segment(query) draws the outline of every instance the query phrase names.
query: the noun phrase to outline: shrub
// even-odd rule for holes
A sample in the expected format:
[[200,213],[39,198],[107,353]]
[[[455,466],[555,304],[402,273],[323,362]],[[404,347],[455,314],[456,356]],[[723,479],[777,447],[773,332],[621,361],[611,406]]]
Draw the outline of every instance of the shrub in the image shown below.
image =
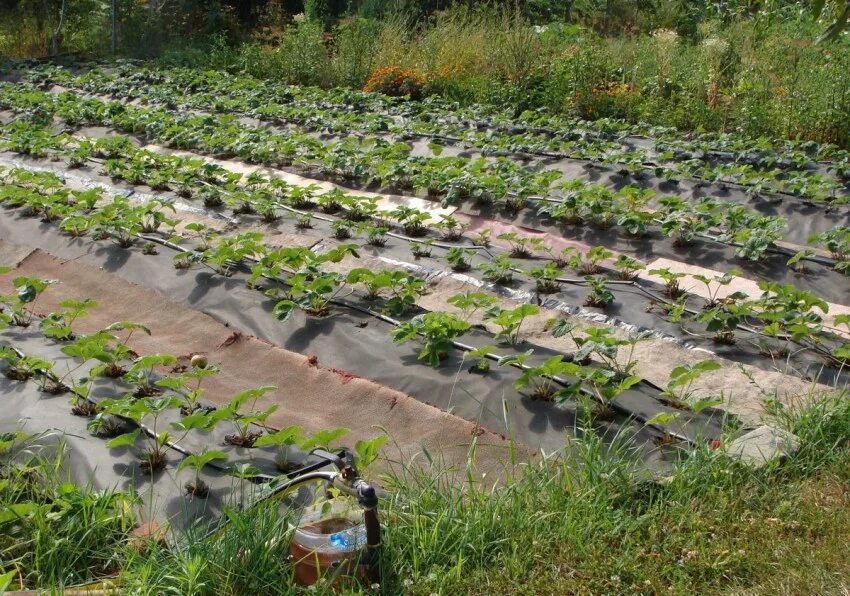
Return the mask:
[[422,94],[422,89],[425,83],[425,78],[414,69],[405,69],[395,66],[377,68],[371,75],[363,89],[367,92],[375,92],[397,97],[408,96],[412,99],[418,99]]

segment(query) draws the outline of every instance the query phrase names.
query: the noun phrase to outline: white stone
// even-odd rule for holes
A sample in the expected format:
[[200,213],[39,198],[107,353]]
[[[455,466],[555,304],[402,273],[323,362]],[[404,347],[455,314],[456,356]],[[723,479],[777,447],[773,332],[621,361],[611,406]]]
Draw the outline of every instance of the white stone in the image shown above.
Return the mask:
[[765,465],[769,462],[786,456],[796,451],[799,447],[799,439],[790,432],[774,427],[763,425],[733,440],[728,447],[727,452],[731,457],[737,458],[744,463],[757,468]]

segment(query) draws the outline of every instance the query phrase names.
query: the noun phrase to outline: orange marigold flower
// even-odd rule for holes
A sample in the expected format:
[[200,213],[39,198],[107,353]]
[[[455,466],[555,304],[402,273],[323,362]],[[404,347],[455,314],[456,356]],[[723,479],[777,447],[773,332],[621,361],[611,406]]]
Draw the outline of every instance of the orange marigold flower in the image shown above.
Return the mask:
[[425,78],[419,73],[412,69],[405,69],[395,66],[389,66],[376,69],[370,76],[363,90],[367,92],[377,92],[392,96],[410,96],[415,98],[420,96],[422,88],[425,83]]

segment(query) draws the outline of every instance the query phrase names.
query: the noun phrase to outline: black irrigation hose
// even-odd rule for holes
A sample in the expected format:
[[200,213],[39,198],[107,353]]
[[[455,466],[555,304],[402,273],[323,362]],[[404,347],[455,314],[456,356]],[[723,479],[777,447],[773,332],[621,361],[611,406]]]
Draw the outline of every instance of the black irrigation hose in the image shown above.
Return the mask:
[[[609,280],[605,283],[612,285],[631,285],[636,287],[653,299],[668,304],[674,304],[653,293],[633,280]],[[293,208],[276,201],[272,204],[278,208],[294,213],[328,222],[338,221],[332,218]],[[470,250],[483,250],[492,256],[492,252],[486,247],[480,246],[455,245],[442,242],[434,242],[430,245],[442,248],[464,248]],[[588,285],[587,279],[569,278],[554,278],[554,282],[576,285]],[[422,243],[426,241],[387,231],[386,235],[412,243]],[[709,234],[698,234],[699,237],[724,245],[741,246],[740,244],[723,241],[716,237]],[[829,259],[812,255],[807,258],[818,263],[832,264],[836,262]],[[236,221],[217,212],[213,211],[209,213],[214,217],[232,224]],[[751,333],[769,337],[760,331],[751,327],[742,325],[737,328]],[[793,251],[779,247],[772,251],[770,246],[767,250],[773,252],[782,252],[793,255]],[[824,351],[816,346],[807,346],[825,355],[831,357],[829,353]],[[219,188],[215,184],[200,180],[200,184],[215,188]],[[511,266],[510,271],[522,274],[527,273],[523,270]],[[102,160],[95,158],[87,158],[96,163],[102,163]],[[689,309],[684,310],[690,314],[699,314],[695,310]],[[782,335],[781,339],[789,339],[789,336]],[[130,190],[131,196],[136,190]]]
[[[609,280],[607,284],[620,285],[630,285],[634,286],[653,299],[671,305],[673,303],[653,293],[633,280]],[[337,221],[332,218],[296,209],[278,202],[273,202],[274,206],[294,213],[329,222]],[[485,250],[491,257],[492,254],[487,247],[477,246],[468,247],[464,245],[454,245],[446,243],[432,243],[432,245],[444,248],[452,248],[459,247],[471,249]],[[554,282],[578,285],[588,285],[587,279],[567,278],[555,278]],[[425,241],[399,234],[388,232],[387,235],[413,243],[421,243]],[[738,325],[739,329],[753,334],[770,337],[757,329],[746,325]],[[808,346],[795,341],[799,345],[810,348],[828,357],[832,358],[830,353],[817,346]],[[701,234],[698,236],[723,244],[728,244],[713,236],[706,234]],[[230,223],[235,221],[216,212],[211,212],[214,216]],[[200,181],[201,184],[211,187],[218,188],[214,184],[204,181]],[[514,272],[525,274],[526,272],[517,268],[509,268]],[[690,309],[685,309],[689,314],[696,315],[697,311]],[[96,163],[102,163],[102,160],[94,158],[87,158]],[[781,339],[790,339],[787,335],[782,335]],[[136,191],[130,190],[131,195]]]
[[[838,260],[819,255],[804,255],[801,260],[809,261],[824,265],[834,267]],[[722,240],[718,237],[702,233],[696,233],[698,237],[710,240],[722,245],[737,247],[741,247],[741,244],[730,241]],[[788,256],[796,256],[797,252],[787,248],[772,244],[765,251]],[[530,196],[526,198],[531,201],[542,201],[554,203],[562,203],[563,199],[552,196]],[[300,211],[284,205],[275,203],[277,207],[305,215],[309,212]],[[396,233],[388,233],[387,235],[413,242],[419,241]],[[441,243],[433,243],[433,245],[444,248],[450,248],[454,246]],[[517,193],[508,191],[507,196],[519,197]],[[482,248],[477,246],[465,247],[473,251]],[[597,163],[590,160],[581,160],[574,158],[569,158],[578,161],[585,161],[589,163]],[[95,158],[88,158],[97,163],[103,163]],[[64,133],[55,133],[54,138],[63,135]],[[8,137],[0,136],[0,139],[8,141]],[[309,215],[318,219],[324,219],[313,214]],[[217,186],[210,183],[204,183],[210,186]],[[74,139],[81,137],[72,135]],[[661,223],[658,219],[654,223]],[[202,153],[198,155],[203,159]],[[745,188],[747,186],[739,185]],[[324,221],[333,221],[328,219]]]
[[[697,444],[694,440],[686,436],[654,424],[648,424],[648,419],[619,404],[614,400],[607,400],[592,391],[582,388],[582,391],[603,406],[609,407],[632,418],[663,435],[668,435],[690,445]],[[370,309],[356,305],[344,300],[333,298],[328,302],[369,315],[397,327],[401,325],[401,322],[388,316]],[[185,253],[193,252],[170,242],[157,237],[138,234],[137,236],[144,240],[156,242],[170,249]],[[476,348],[453,340],[452,345],[457,349],[464,352],[470,352]],[[569,386],[574,385],[558,376],[552,376],[552,380],[563,386]],[[506,358],[496,354],[488,353],[483,357],[499,362]],[[528,370],[534,367],[511,361],[510,365],[523,370]],[[287,285],[286,280],[275,277],[264,276],[271,280]]]
[[[288,211],[313,218],[331,222],[336,220],[309,212],[303,211],[275,202],[274,206]],[[620,280],[609,280],[608,283],[618,285],[634,285],[654,299],[669,303],[650,292],[641,286],[632,281]],[[588,284],[587,280],[564,278],[556,278],[554,282],[583,285]],[[388,232],[390,236],[401,239],[408,242],[424,242],[424,241],[408,237],[404,235]],[[466,247],[462,245],[453,245],[445,243],[434,243],[433,245],[443,248]],[[745,331],[760,335],[765,335],[752,327],[745,326],[738,327]],[[727,243],[707,234],[700,234],[701,237],[723,244]],[[829,353],[815,346],[811,346],[817,351],[824,355],[831,357]],[[219,214],[215,215],[232,223],[232,219],[226,218]],[[516,268],[511,268],[511,270],[520,273],[525,274],[525,272]],[[211,187],[216,187],[213,184],[203,181],[201,183]],[[486,247],[474,246],[468,249],[486,249]],[[689,314],[696,314],[696,311],[686,310]],[[100,162],[100,160],[89,158],[96,162]],[[736,246],[735,242],[729,244]],[[553,199],[544,199],[551,201]],[[491,256],[493,254],[487,251]],[[810,260],[817,260],[813,258]]]

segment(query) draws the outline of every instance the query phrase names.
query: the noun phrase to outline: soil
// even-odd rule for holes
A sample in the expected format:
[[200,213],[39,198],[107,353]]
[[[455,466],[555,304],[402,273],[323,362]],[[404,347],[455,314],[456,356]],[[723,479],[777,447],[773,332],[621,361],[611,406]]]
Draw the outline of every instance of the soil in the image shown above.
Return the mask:
[[138,398],[153,397],[161,394],[162,390],[151,385],[145,384],[139,386],[136,390],[133,395]]
[[210,405],[192,404],[185,404],[180,407],[180,412],[181,416],[189,416],[198,411],[199,410],[203,410],[206,412],[211,412],[216,410],[215,406]]
[[79,400],[71,409],[72,414],[76,416],[87,417],[91,417],[95,415],[97,410],[96,404],[90,401],[86,400]]
[[160,452],[148,452],[144,454],[144,458],[140,463],[140,467],[143,472],[150,475],[157,471],[164,469],[167,462],[167,458],[165,454]]
[[675,440],[671,435],[667,434],[654,439],[657,445],[664,446],[671,445]]
[[288,459],[284,461],[281,457],[275,458],[275,466],[277,470],[283,474],[287,474],[299,468],[299,466],[292,461]]
[[261,432],[250,432],[243,437],[237,433],[225,435],[225,442],[230,445],[241,447],[252,447],[255,442],[262,434]]
[[42,387],[42,391],[49,394],[54,395],[60,395],[65,393],[69,391],[69,387],[63,383],[59,382],[49,381]]
[[541,386],[531,394],[531,398],[535,400],[545,401],[549,402],[553,401],[554,396],[555,392],[554,388],[550,386]]
[[186,483],[184,487],[187,495],[193,498],[205,498],[209,495],[210,489],[208,485],[201,480],[198,480],[197,483],[190,482]]
[[32,373],[25,371],[18,370],[14,368],[10,368],[4,373],[6,377],[12,380],[21,381],[25,381],[32,377]]
[[105,418],[103,423],[100,427],[94,434],[96,436],[103,439],[113,438],[125,432],[122,426],[124,423],[119,419],[110,416]]

